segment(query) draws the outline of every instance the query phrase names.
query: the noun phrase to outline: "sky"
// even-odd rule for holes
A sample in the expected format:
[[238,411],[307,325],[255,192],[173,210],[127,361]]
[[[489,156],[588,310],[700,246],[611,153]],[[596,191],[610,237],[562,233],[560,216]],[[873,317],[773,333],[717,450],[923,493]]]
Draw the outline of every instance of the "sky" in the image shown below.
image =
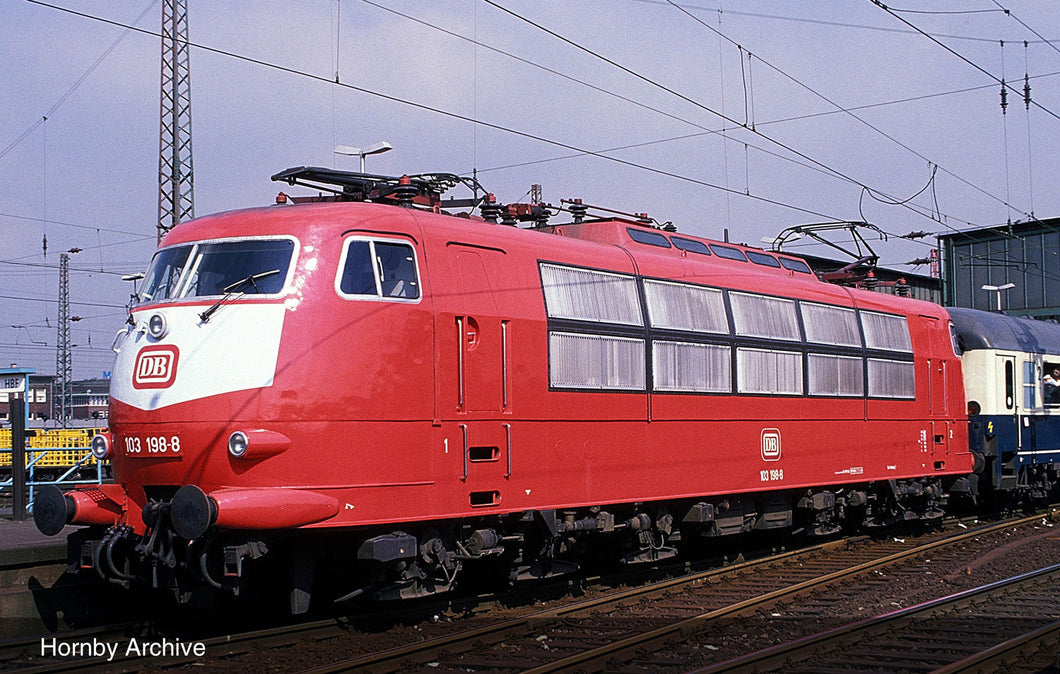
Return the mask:
[[[928,256],[939,233],[1060,215],[1060,163],[1060,4],[1037,0],[907,0],[883,7],[870,0],[796,2],[697,0],[436,0],[188,0],[195,215],[272,203],[277,191],[299,192],[268,178],[286,167],[309,165],[358,170],[357,159],[336,154],[335,147],[389,142],[395,150],[366,159],[369,172],[395,175],[433,171],[472,174],[504,204],[526,200],[531,184],[541,184],[545,202],[569,198],[625,212],[644,212],[689,234],[764,246],[787,227],[830,221],[868,221],[886,234],[866,233],[883,266],[927,274],[929,268],[904,264]],[[60,253],[78,247],[69,262],[74,378],[98,377],[112,368],[112,336],[122,327],[132,286],[120,277],[145,270],[157,243],[161,4],[156,0],[0,0],[0,362],[55,373]],[[826,250],[797,240],[785,251],[823,255]],[[1022,97],[1026,76],[1032,92],[1029,108]],[[1002,114],[1001,80],[1010,87]]]

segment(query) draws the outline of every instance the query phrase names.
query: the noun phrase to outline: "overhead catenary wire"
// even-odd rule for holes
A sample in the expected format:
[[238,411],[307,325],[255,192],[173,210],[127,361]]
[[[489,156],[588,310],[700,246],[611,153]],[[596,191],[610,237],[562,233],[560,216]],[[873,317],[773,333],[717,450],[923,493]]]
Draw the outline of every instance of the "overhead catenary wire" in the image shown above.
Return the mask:
[[[828,20],[745,11],[727,7],[723,10],[719,7],[711,7],[684,2],[680,6],[697,11],[715,12],[723,11],[727,14],[752,18],[773,20],[791,23],[800,23],[894,34],[915,34],[916,31],[874,25]],[[933,32],[934,36],[947,39],[972,42],[995,43],[997,39],[966,35],[944,34]],[[634,0],[641,3],[662,5],[668,4],[668,0]],[[1049,41],[1042,37],[1041,42]]]
[[[48,117],[52,116],[117,47],[132,29],[127,27],[93,63],[40,118],[0,151],[0,160],[47,121]],[[147,7],[133,20],[133,26],[143,19],[158,0],[151,0]]]
[[[1014,20],[1027,30],[1037,37],[1043,43],[1047,45],[1055,51],[1060,53],[1060,48],[1056,45],[1054,40],[1050,40],[1046,38],[1040,33],[1018,17],[1009,9],[1005,7],[997,0],[993,0],[994,4],[997,5],[1004,14]],[[1028,43],[1025,40],[1025,45]]]
[[[628,145],[597,151],[604,152],[645,147],[654,143],[689,139],[704,135],[717,134],[728,140],[727,131],[747,126],[745,113],[745,124],[736,123],[716,129],[710,129],[696,122],[667,112],[555,70],[508,52],[448,30],[432,23],[382,5],[372,0],[362,0],[364,3],[423,26],[461,40],[471,42],[478,46],[594,90],[705,131],[705,133],[684,135],[661,140]],[[909,97],[895,101],[844,108],[830,101],[822,95],[817,95],[832,104],[835,110],[801,115],[758,123],[765,125],[778,124],[834,114],[851,114],[856,111],[865,110],[885,105],[892,105],[917,101],[939,96],[958,94],[990,87],[980,86],[933,94]],[[743,140],[744,149],[751,148],[785,161],[835,177],[833,173],[803,161],[771,151]],[[483,172],[531,165],[549,161],[559,161],[583,155],[579,153],[575,155],[565,155],[538,160],[532,160],[496,167],[479,168],[479,172]],[[1001,199],[976,186],[960,176],[953,174],[955,178],[994,199],[1003,203]],[[860,187],[881,195],[881,199],[886,199],[884,193],[854,182]],[[771,67],[805,88],[805,85],[775,67]],[[750,62],[753,55],[748,51],[748,84],[753,86],[750,81]],[[744,196],[752,196],[749,189],[749,180],[745,180]],[[906,149],[930,163],[934,163],[906,146]],[[972,226],[975,223],[959,218],[952,219]],[[755,131],[755,123],[752,110],[750,129]],[[753,91],[749,91],[751,105],[753,109]],[[887,138],[897,143],[895,139],[883,134]],[[877,129],[872,130],[882,133]]]
[[[677,91],[608,58],[568,38],[501,5],[493,0],[482,0],[487,4],[496,8],[579,50],[584,52],[646,83],[714,115],[731,124],[745,128],[736,120]],[[779,141],[761,132],[748,130],[754,134],[819,167],[824,171],[864,189],[872,189],[871,187],[839,170],[825,164],[785,143]],[[969,185],[1009,207],[1009,203],[969,183]],[[730,41],[735,45],[736,43],[700,20],[693,16],[696,21]],[[671,0],[667,0],[668,4],[677,7]],[[924,215],[914,209],[910,209],[917,214]],[[883,192],[877,190],[881,195],[890,196]],[[931,160],[921,156],[926,162]]]
[[[346,88],[377,97],[469,122],[475,125],[507,132],[574,151],[580,154],[585,154],[663,175],[724,191],[723,187],[672,172],[662,171],[633,162],[603,155],[600,151],[588,150],[481,120],[476,119],[383,93],[345,84],[339,84]],[[331,83],[329,78],[324,78],[310,73],[247,57],[223,50],[196,44],[191,44],[196,48],[239,59],[289,73]],[[750,198],[821,217],[834,218],[834,216],[818,213],[809,209],[752,194],[745,194]],[[36,4],[82,16],[118,25],[122,24],[35,0],[27,0]],[[135,29],[142,33],[157,36],[154,32],[141,29]],[[827,166],[820,170],[835,171]]]
[[1032,217],[1034,213],[1034,168],[1031,118],[1030,113],[1031,92],[1029,70],[1028,42],[1024,40],[1024,56],[1025,66],[1024,89],[1025,115],[1027,134],[1027,153],[1028,175],[1028,200]]
[[[391,102],[531,140],[570,150],[629,167],[716,190],[725,191],[725,187],[707,181],[608,155],[536,134],[515,129],[423,103],[344,82],[333,83],[329,76],[324,76],[195,42],[188,41],[189,47],[289,74],[340,87]],[[158,32],[127,25],[116,21],[39,0],[25,0],[28,2],[92,20],[128,28],[155,37],[162,37]],[[745,195],[752,199],[816,217],[833,218],[833,216],[808,208],[758,195]]]
[[[854,109],[843,106],[837,102],[784,71],[770,62],[758,57],[759,61],[773,71],[810,93],[834,107],[838,113],[846,114],[861,124],[922,160],[938,167],[937,163],[900,140],[855,113]],[[737,42],[709,24],[703,21],[672,0],[666,0],[667,3],[680,11],[720,38],[737,47],[742,51],[743,47]],[[947,174],[980,193],[1012,209],[1008,195],[1003,199],[976,185],[967,179],[943,167],[939,167]],[[862,189],[872,191],[885,196],[890,196],[872,188],[867,185],[861,184]]]
[[[576,146],[490,122],[476,119],[461,114],[347,83],[334,83],[327,77],[190,41],[188,46],[290,74],[332,84],[372,96],[484,127],[563,148],[642,170],[722,191],[727,191],[723,186],[604,154],[600,152]],[[161,37],[158,32],[140,28],[39,0],[26,0],[28,2],[85,18],[123,27],[155,37]],[[818,166],[824,171],[860,187],[871,187],[798,151],[757,132],[762,137]],[[737,190],[728,190],[751,199],[819,217],[842,219],[804,207]],[[718,113],[674,91],[673,94],[707,111]],[[490,0],[483,1],[524,21],[525,19]],[[617,64],[616,65],[650,84],[657,85],[649,79]],[[582,50],[592,52],[542,27],[546,31]],[[731,124],[742,126],[735,120],[719,115]]]
[[[935,172],[939,167],[922,155],[876,127],[863,120],[859,116],[851,114],[852,117],[860,121],[890,140],[921,158],[927,160],[932,167],[932,173],[927,185],[911,197],[904,200],[878,197],[870,187],[863,186],[862,196],[868,194],[876,200],[893,205],[900,205],[917,210],[910,201],[930,186],[932,190],[932,197],[935,210],[927,216],[943,225],[949,230],[960,235],[960,231],[943,220],[943,215],[939,209],[935,187]],[[1011,203],[1008,186],[1007,153],[1007,130],[1006,132],[1006,196],[1003,200],[985,191],[957,175],[943,169],[947,173],[951,175],[967,185],[1000,202],[1011,210],[1015,210]],[[742,51],[743,47],[720,31],[689,13],[684,7],[678,5],[672,0],[663,0],[668,4],[678,9],[698,22],[704,27],[736,46]],[[765,61],[761,61],[777,72],[818,96],[842,112],[847,112],[844,108],[797,79],[793,78],[782,70]],[[1007,91],[1006,86],[1003,79],[1001,79],[1003,101]],[[1029,111],[1030,101],[1029,93],[1025,93],[1025,100]],[[1034,220],[1033,207],[1030,212],[1023,213]],[[859,198],[859,213],[862,213],[862,219],[865,220],[862,210],[861,201]],[[1029,74],[1025,78],[1027,82],[1026,91],[1029,92]],[[924,33],[918,29],[917,33]],[[920,242],[929,246],[926,242]],[[872,0],[878,4],[877,0]],[[988,10],[993,12],[998,10]]]
[[[937,201],[937,195],[934,190],[934,180],[929,180],[928,185],[932,186],[933,208],[920,208],[911,203],[911,199],[902,199],[888,195],[879,190],[875,190],[870,187],[850,178],[843,176],[847,180],[862,187],[862,194],[869,193],[873,198],[885,203],[889,203],[893,205],[900,205],[909,209],[921,216],[928,218],[940,223],[947,229],[956,233],[960,231],[945,221],[951,218],[942,213]],[[505,8],[490,0],[483,0],[488,4],[502,10],[511,15],[538,28],[551,35],[575,47],[607,62],[655,86],[660,86],[655,82],[605,58],[552,31],[529,20]],[[818,170],[825,174],[834,176],[838,173],[829,167],[823,165],[817,162],[817,167],[810,163],[802,163],[781,155],[767,151],[760,147],[755,147],[760,151],[766,152],[780,158],[797,163],[805,167],[814,170]],[[445,33],[467,40],[468,38],[454,34],[438,27],[433,24],[384,8],[369,0],[363,0],[364,2],[407,18],[420,24]],[[506,165],[503,167],[496,167],[478,170],[481,172],[486,172],[490,170],[498,170],[502,168],[509,168],[517,166],[524,166],[547,161],[553,161],[567,158],[570,156],[578,156],[583,153],[579,153],[575,155],[565,155],[561,157],[551,158],[543,160],[534,160]],[[869,127],[910,151],[914,154],[928,162],[929,165],[933,167],[933,172],[937,170],[938,166],[912,149],[902,144],[894,138],[870,125]],[[959,176],[953,174],[955,178],[965,183],[1006,206],[1009,206],[1008,201],[991,194],[965,180]],[[717,112],[696,103],[700,107],[706,109],[732,124],[734,128],[739,127],[746,128],[746,126],[741,124],[737,121]],[[807,89],[811,91],[830,103],[837,108],[836,112],[848,112],[855,108],[845,109],[819,93],[807,87]],[[619,149],[628,149],[634,147],[642,147],[648,143],[639,143],[596,152],[609,152]],[[788,78],[796,82],[805,87],[805,85],[785,73],[771,64],[767,64]],[[977,226],[975,223],[957,218],[953,218],[953,220],[972,226]],[[725,187],[715,186],[716,189],[720,189],[729,193],[736,193],[736,191]],[[931,243],[917,241],[916,242],[931,248],[935,248]],[[514,57],[525,63],[539,67],[535,64],[519,57]],[[727,129],[723,125],[722,130],[713,130],[709,133],[722,133]],[[990,84],[985,87],[976,87],[968,88],[967,90],[976,90],[984,88],[989,88]],[[691,134],[680,138],[687,138],[703,134]],[[755,195],[750,195],[747,189],[746,195],[756,199]],[[670,0],[666,0],[668,4],[673,4]],[[917,192],[917,194],[923,193],[923,189]],[[680,94],[675,93],[678,97],[683,98]],[[810,162],[813,162],[812,158],[808,158]],[[499,50],[495,50],[501,53],[506,53]],[[890,233],[887,235],[897,236]],[[561,73],[560,76],[567,77]],[[693,123],[694,127],[699,125]],[[665,140],[657,142],[667,142]],[[665,87],[661,87],[668,91]],[[772,140],[764,136],[768,140]]]
[[[946,51],[1007,89],[1011,89],[1011,85],[1007,85],[995,75],[959,52],[894,12],[880,0],[868,0],[901,22],[916,30],[916,32],[932,41]],[[1060,115],[1036,101],[1032,101],[1033,105],[1050,116],[1060,121]],[[1018,94],[1017,90],[1012,90]]]
[[[662,89],[707,111],[720,117],[731,124],[742,126],[735,120],[730,118],[719,112],[692,100],[685,96],[657,83],[652,80],[606,58],[522,16],[501,6],[492,0],[482,0],[488,4],[502,10],[511,15],[574,47],[606,62],[654,86]],[[880,191],[875,192],[887,197],[913,212],[942,224],[947,229],[957,234],[961,231],[949,224],[942,218],[937,217],[933,214],[938,210],[937,197],[935,197],[935,210],[925,209],[921,210],[907,200],[901,200],[896,197],[891,197]],[[821,168],[825,172],[844,179],[867,190],[873,190],[869,186],[792,149],[785,145],[777,142],[765,135],[758,132],[760,136],[805,159]],[[990,194],[981,188],[975,188],[1011,209],[1009,201]],[[915,242],[924,245],[935,248],[926,242]],[[673,5],[671,0],[666,3]]]

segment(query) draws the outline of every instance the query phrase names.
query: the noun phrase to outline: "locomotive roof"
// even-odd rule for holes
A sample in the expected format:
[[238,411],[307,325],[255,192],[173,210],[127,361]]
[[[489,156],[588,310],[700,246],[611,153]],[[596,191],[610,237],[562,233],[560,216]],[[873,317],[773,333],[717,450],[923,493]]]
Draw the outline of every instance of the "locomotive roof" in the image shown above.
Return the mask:
[[[442,200],[438,197],[459,178],[448,174],[421,174],[397,178],[335,171],[313,167],[298,167],[273,175],[274,180],[305,186],[316,181],[329,196],[290,198],[281,192],[275,205],[213,214],[177,226],[161,242],[165,246],[196,240],[228,237],[237,232],[248,233],[248,218],[253,220],[253,235],[282,235],[312,225],[311,212],[334,225],[345,227],[353,221],[386,217],[388,228],[433,231],[437,236],[470,235],[511,243],[518,239],[531,249],[541,245],[526,238],[548,233],[571,242],[562,246],[590,266],[612,246],[625,250],[644,275],[773,292],[877,310],[935,314],[918,300],[859,290],[823,282],[800,257],[741,244],[678,233],[669,223],[660,224],[642,214],[629,214],[584,204],[579,200],[563,200],[567,207],[557,208],[547,204],[513,204],[502,207],[480,195],[471,200]],[[470,212],[452,213],[442,207],[482,208],[483,204],[492,205],[491,217],[476,217]],[[573,223],[547,224],[543,209],[552,215],[565,210],[573,216]],[[585,217],[587,209],[605,211],[604,217]],[[514,226],[516,221],[533,222],[528,228]],[[594,247],[577,252],[585,243]],[[555,245],[540,249],[556,251]]]
[[965,308],[948,308],[949,312],[963,350],[994,349],[1036,353],[1060,353],[1060,324]]

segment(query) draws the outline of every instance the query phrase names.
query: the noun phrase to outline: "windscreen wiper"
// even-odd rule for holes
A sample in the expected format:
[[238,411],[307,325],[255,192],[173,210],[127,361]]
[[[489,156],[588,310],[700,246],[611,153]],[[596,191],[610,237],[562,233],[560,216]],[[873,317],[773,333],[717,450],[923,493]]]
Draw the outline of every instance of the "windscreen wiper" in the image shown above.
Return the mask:
[[251,275],[230,284],[220,290],[225,294],[210,307],[198,315],[204,324],[208,322],[209,318],[227,301],[234,296],[246,294],[242,289],[249,284],[254,288],[255,292],[259,292],[255,281],[280,273],[279,268]]

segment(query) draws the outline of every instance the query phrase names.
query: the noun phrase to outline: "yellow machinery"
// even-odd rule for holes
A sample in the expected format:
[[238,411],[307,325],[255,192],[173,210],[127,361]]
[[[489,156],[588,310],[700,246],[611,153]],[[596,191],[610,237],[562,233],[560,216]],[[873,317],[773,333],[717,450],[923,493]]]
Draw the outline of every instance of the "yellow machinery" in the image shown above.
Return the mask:
[[[27,465],[31,465],[34,471],[35,481],[41,481],[46,476],[55,479],[76,466],[80,466],[80,472],[96,472],[97,460],[89,451],[91,439],[103,429],[85,428],[81,429],[26,429],[27,446],[26,451]],[[0,480],[11,477],[12,457],[11,447],[12,433],[11,429],[0,429]],[[110,462],[103,461],[104,466]]]

